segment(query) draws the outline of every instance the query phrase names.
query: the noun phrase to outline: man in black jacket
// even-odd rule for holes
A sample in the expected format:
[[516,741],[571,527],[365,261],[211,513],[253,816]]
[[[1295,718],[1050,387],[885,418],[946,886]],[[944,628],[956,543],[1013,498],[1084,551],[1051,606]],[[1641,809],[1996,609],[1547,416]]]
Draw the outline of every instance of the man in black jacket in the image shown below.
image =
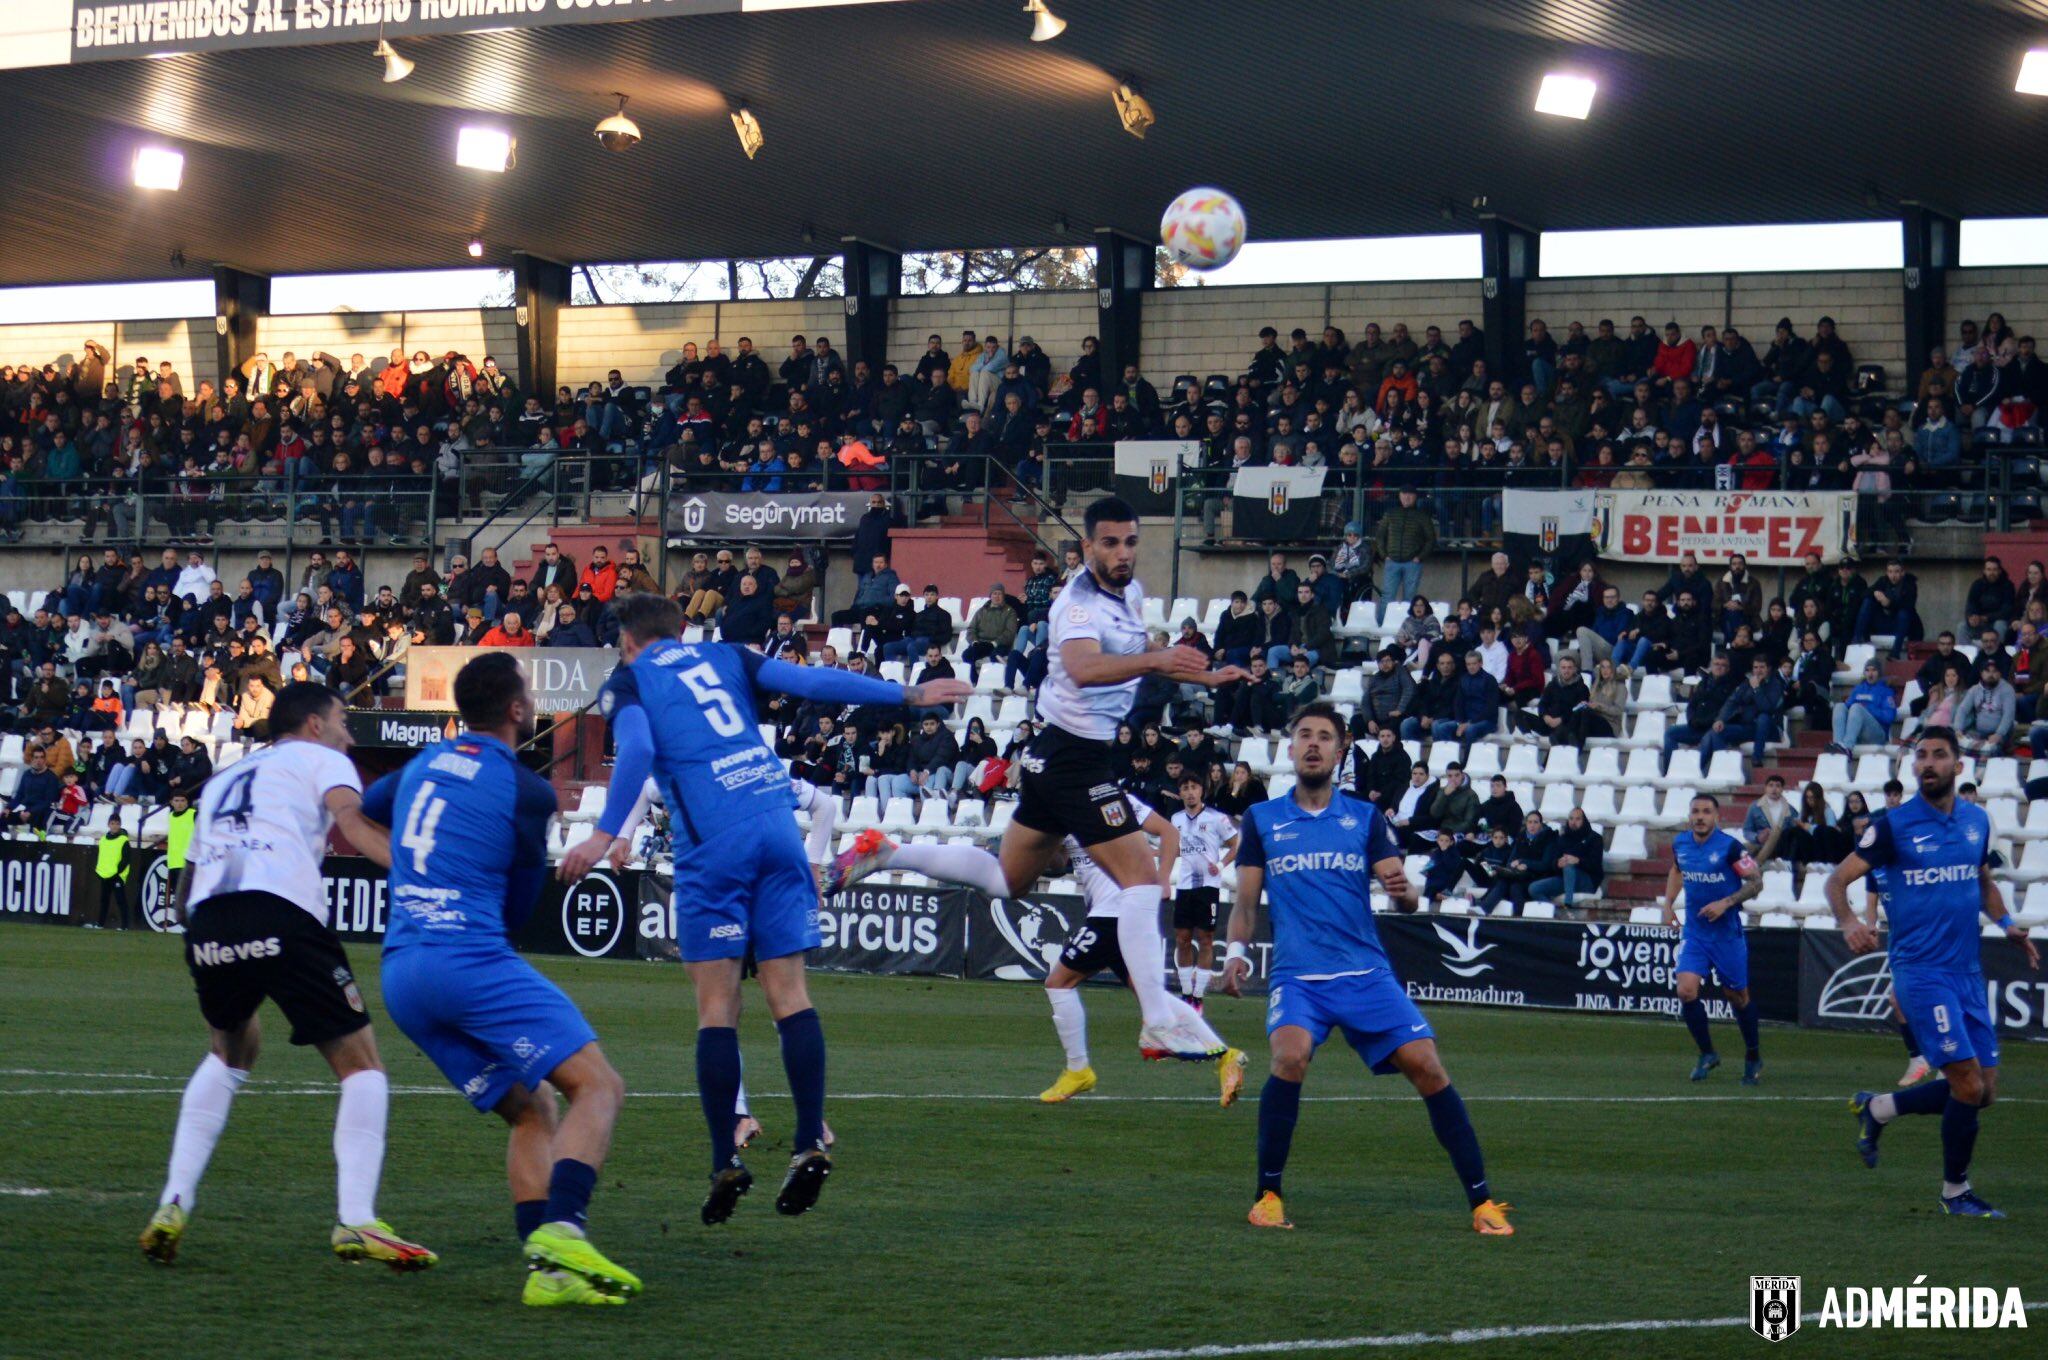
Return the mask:
[[865,577],[870,570],[869,565],[876,557],[891,558],[891,529],[900,523],[883,495],[878,492],[870,495],[867,509],[857,524],[851,554],[857,578]]
[[1386,811],[1396,804],[1408,782],[1412,759],[1399,741],[1393,726],[1381,726],[1376,739],[1354,747],[1352,791],[1355,796]]
[[1686,704],[1685,723],[1668,728],[1663,742],[1662,766],[1667,772],[1673,751],[1680,745],[1697,746],[1718,719],[1726,702],[1741,681],[1731,673],[1726,655],[1717,655],[1712,660],[1707,673],[1694,688]]
[[1514,715],[1517,726],[1522,730],[1548,739],[1554,744],[1578,745],[1584,737],[1586,707],[1591,693],[1580,675],[1577,659],[1569,655],[1557,658],[1553,677],[1542,690],[1535,715],[1517,709]]
[[1660,600],[1667,602],[1675,600],[1681,591],[1690,590],[1703,605],[1715,597],[1712,583],[1700,567],[1696,555],[1689,551],[1682,554],[1680,563],[1672,569],[1657,593]]
[[1895,659],[1903,655],[1906,644],[1917,623],[1917,578],[1904,570],[1903,562],[1892,558],[1886,565],[1884,578],[1871,587],[1858,612],[1850,642],[1867,643],[1874,632],[1883,631],[1893,636],[1892,655]]

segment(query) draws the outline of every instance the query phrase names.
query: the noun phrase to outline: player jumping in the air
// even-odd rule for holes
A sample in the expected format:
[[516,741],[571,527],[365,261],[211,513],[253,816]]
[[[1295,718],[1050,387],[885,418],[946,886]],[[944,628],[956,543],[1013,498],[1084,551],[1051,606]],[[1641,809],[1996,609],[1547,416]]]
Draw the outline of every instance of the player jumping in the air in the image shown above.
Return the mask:
[[352,744],[343,705],[333,689],[297,681],[280,690],[270,716],[273,743],[205,782],[179,901],[191,903],[184,944],[201,1011],[211,1032],[210,1051],[184,1089],[161,1203],[140,1239],[146,1257],[170,1265],[178,1251],[199,1183],[261,1046],[256,1010],[270,998],[291,1023],[291,1043],[318,1048],[341,1084],[332,1145],[337,1164],[338,1221],[329,1238],[335,1255],[346,1261],[376,1260],[400,1271],[426,1269],[438,1259],[432,1251],[400,1238],[374,1211],[384,1155],[389,1088],[367,1012],[341,944],[331,927],[321,864],[329,832],[337,823],[358,853],[380,865],[389,865],[389,834],[363,815],[360,780],[346,753]]
[[1135,511],[1121,499],[1105,498],[1090,504],[1084,518],[1086,567],[1057,596],[1049,612],[1048,673],[1036,700],[1044,724],[1021,760],[1021,795],[1014,818],[1004,832],[999,857],[969,845],[897,845],[876,829],[865,830],[834,863],[824,886],[828,896],[877,871],[892,868],[967,886],[997,899],[1023,895],[1041,876],[1070,835],[1117,887],[1118,938],[1142,1014],[1141,1045],[1193,1056],[1201,1056],[1190,1036],[1175,1034],[1161,960],[1159,865],[1142,832],[1134,824],[1110,761],[1110,744],[1144,676],[1157,675],[1173,682],[1216,686],[1246,677],[1236,666],[1211,672],[1200,653],[1181,646],[1150,650],[1142,616],[1143,588],[1134,578],[1139,530]]
[[1746,1048],[1742,1085],[1758,1085],[1761,1069],[1758,1013],[1748,986],[1748,959],[1741,904],[1757,896],[1764,886],[1760,870],[1740,840],[1719,828],[1719,799],[1703,792],[1690,800],[1689,830],[1676,838],[1662,906],[1665,926],[1676,925],[1678,903],[1684,901],[1684,931],[1674,979],[1682,1017],[1700,1052],[1690,1080],[1702,1082],[1719,1063],[1699,988],[1711,968],[1733,1010]]
[[600,708],[611,725],[617,754],[605,811],[594,834],[570,849],[559,870],[572,883],[605,857],[650,774],[656,779],[672,820],[677,947],[694,983],[698,1012],[697,1081],[712,1148],[711,1188],[700,1214],[706,1223],[724,1222],[753,1182],[733,1145],[741,1064],[737,1033],[742,958],[752,947],[767,1004],[776,1022],[796,1113],[793,1157],[775,1206],[789,1216],[814,1206],[833,1164],[824,1147],[825,1042],[804,978],[804,953],[819,944],[816,884],[791,815],[791,781],[757,729],[756,691],[778,691],[816,700],[925,707],[953,704],[971,693],[971,685],[954,679],[909,686],[773,660],[729,643],[683,643],[677,603],[646,593],[616,601],[621,660],[600,695]]
[[1402,1073],[1424,1099],[1434,1133],[1449,1156],[1471,1205],[1473,1229],[1484,1235],[1513,1235],[1508,1208],[1490,1196],[1481,1150],[1467,1111],[1439,1059],[1432,1029],[1405,991],[1377,934],[1367,886],[1374,875],[1402,911],[1418,907],[1395,836],[1379,809],[1335,789],[1332,780],[1345,747],[1346,724],[1333,704],[1317,702],[1305,706],[1291,719],[1290,758],[1298,782],[1293,792],[1248,808],[1240,828],[1237,893],[1220,987],[1237,996],[1252,972],[1249,955],[1262,893],[1271,892],[1272,943],[1268,1006],[1271,1072],[1260,1100],[1257,1189],[1248,1221],[1259,1228],[1290,1228],[1280,1191],[1307,1070],[1317,1047],[1337,1028],[1375,1074]]
[[1955,796],[1959,747],[1953,729],[1930,726],[1916,737],[1914,761],[1919,796],[1873,818],[1852,852],[1829,877],[1825,892],[1849,948],[1860,955],[1879,948],[1878,932],[1854,914],[1847,889],[1867,874],[1876,877],[1890,931],[1890,963],[1897,1006],[1942,1078],[1894,1093],[1856,1092],[1850,1105],[1859,1122],[1858,1150],[1867,1166],[1877,1166],[1879,1140],[1885,1126],[1900,1115],[1940,1115],[1944,1170],[1939,1205],[1945,1214],[1994,1218],[2005,1217],[1974,1192],[1968,1178],[1981,1109],[1994,1101],[1999,1054],[1997,1027],[1988,1008],[1977,917],[1980,911],[2023,949],[2031,968],[2039,969],[2040,956],[2026,929],[2014,923],[1990,870],[1993,828],[1983,808]]
[[[1079,989],[1086,980],[1107,967],[1128,985],[1132,979],[1119,940],[1120,926],[1115,914],[1121,891],[1074,838],[1068,837],[1064,845],[1072,871],[1078,879],[1089,911],[1070,936],[1044,982],[1056,1029],[1066,1054],[1066,1066],[1059,1078],[1039,1096],[1044,1103],[1061,1103],[1096,1087],[1098,1080],[1089,1059],[1086,1037],[1086,1016]],[[1140,1046],[1147,1059],[1201,1058],[1212,1062],[1218,1075],[1221,1106],[1234,1104],[1243,1086],[1246,1055],[1223,1041],[1188,1002],[1169,996],[1176,1032],[1188,1035],[1200,1046],[1198,1053],[1181,1054]],[[1182,849],[1175,826],[1133,799],[1130,808],[1141,830],[1159,839],[1158,858],[1169,867]]]
[[[510,651],[491,651],[463,665],[452,689],[464,729],[374,784],[364,798],[364,814],[397,832],[389,878],[390,909],[382,963],[383,999],[395,1023],[479,1111],[495,1112],[510,1126],[506,1163],[518,1235],[529,1265],[522,1300],[532,1306],[621,1305],[642,1288],[637,1277],[608,1260],[585,1236],[586,1211],[624,1098],[624,1085],[600,1049],[593,1030],[570,999],[515,951],[508,938],[529,916],[547,873],[547,823],[558,807],[553,785],[519,764],[514,750],[531,736],[536,708]],[[557,1120],[557,1091],[568,1099],[568,1112]]]
[[1204,780],[1191,772],[1181,778],[1179,790],[1183,808],[1172,816],[1172,826],[1179,835],[1180,857],[1173,900],[1174,956],[1181,993],[1199,1012],[1214,967],[1214,944],[1223,869],[1232,862],[1239,832],[1226,814],[1204,805]]

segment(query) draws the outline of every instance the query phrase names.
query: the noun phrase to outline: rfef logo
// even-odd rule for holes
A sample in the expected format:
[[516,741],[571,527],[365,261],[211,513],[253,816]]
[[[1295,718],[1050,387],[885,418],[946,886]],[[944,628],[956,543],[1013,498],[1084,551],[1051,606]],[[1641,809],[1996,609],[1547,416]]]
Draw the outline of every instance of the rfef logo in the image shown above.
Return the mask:
[[597,870],[592,872],[568,889],[563,896],[562,921],[564,935],[571,948],[585,957],[598,958],[608,955],[621,937],[626,922],[626,907],[623,893],[615,879],[607,871]]

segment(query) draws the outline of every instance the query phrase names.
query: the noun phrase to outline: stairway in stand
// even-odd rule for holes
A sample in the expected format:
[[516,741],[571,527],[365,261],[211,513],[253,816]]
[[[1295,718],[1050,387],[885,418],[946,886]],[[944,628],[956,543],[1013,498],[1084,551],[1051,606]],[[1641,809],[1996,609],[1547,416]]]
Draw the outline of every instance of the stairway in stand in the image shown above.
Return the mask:
[[927,584],[937,584],[941,595],[970,599],[987,595],[991,583],[1000,580],[1011,594],[1020,593],[1037,543],[1031,532],[1002,512],[993,513],[985,526],[978,510],[929,519],[914,527],[891,532],[892,564],[900,579],[918,593]]
[[[592,548],[603,545],[614,563],[619,562],[623,547],[638,545],[651,573],[658,559],[658,541],[651,522],[639,522],[630,516],[608,516],[574,524],[565,523],[545,532],[534,542],[530,556],[522,560],[500,562],[516,578],[531,579],[541,561],[541,551],[550,540],[574,562],[578,573],[589,562]],[[688,568],[687,555],[679,565],[671,556],[671,576],[677,577]]]

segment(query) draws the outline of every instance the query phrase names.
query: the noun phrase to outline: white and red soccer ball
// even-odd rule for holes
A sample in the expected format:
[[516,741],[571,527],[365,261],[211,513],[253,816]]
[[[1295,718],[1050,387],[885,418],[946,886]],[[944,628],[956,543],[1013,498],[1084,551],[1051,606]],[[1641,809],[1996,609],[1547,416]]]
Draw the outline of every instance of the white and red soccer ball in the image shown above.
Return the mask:
[[1247,225],[1243,208],[1229,193],[1214,187],[1195,187],[1181,194],[1166,208],[1160,223],[1160,241],[1171,257],[1179,263],[1198,270],[1214,270],[1230,263],[1246,240]]

